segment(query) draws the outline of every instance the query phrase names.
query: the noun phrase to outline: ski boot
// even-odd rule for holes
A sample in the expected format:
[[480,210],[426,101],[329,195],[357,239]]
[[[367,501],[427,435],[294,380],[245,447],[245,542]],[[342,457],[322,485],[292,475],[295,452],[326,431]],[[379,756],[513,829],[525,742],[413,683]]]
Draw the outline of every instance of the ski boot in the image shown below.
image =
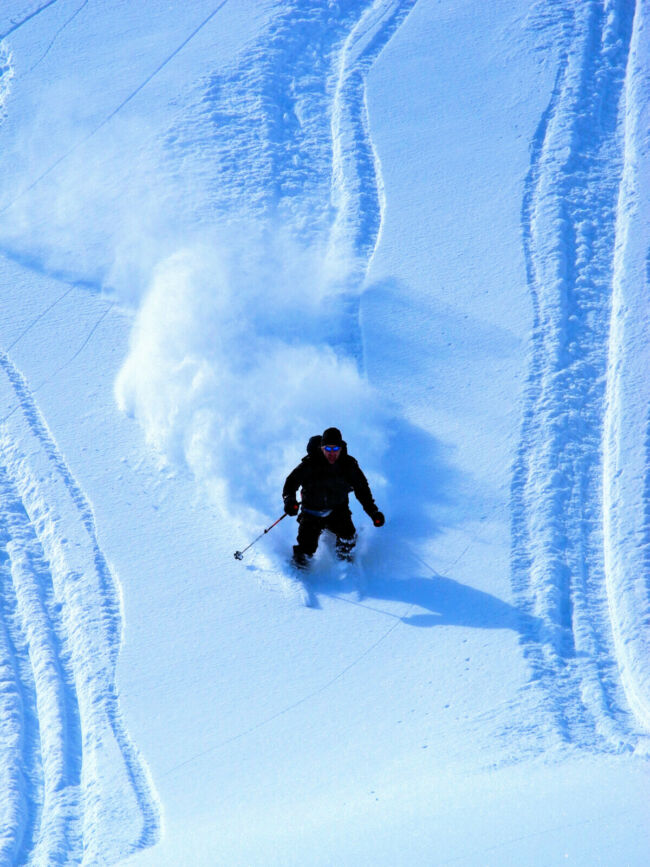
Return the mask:
[[303,571],[307,569],[311,555],[309,555],[301,549],[299,545],[294,545],[293,548],[292,564],[297,570]]
[[336,555],[339,561],[346,563],[350,563],[353,562],[353,553],[356,542],[356,537],[349,539],[344,539],[339,537],[336,541]]

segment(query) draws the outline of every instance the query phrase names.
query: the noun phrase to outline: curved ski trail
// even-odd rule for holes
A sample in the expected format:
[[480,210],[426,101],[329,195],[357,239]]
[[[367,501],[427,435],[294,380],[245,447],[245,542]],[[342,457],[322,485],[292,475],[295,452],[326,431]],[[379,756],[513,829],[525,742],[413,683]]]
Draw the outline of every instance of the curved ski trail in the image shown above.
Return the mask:
[[650,146],[647,135],[650,86],[650,24],[647,4],[637,3],[626,79],[623,180],[617,215],[617,245],[615,254],[607,387],[607,408],[604,424],[603,500],[605,559],[608,600],[617,660],[628,702],[646,732],[650,735],[650,376],[650,307],[648,301],[650,286],[650,231],[643,203],[647,202],[650,188]]
[[[334,260],[351,262],[350,272],[342,279],[341,302],[318,331],[332,347],[363,365],[358,313],[358,296],[379,235],[383,211],[383,195],[379,163],[370,135],[365,96],[365,80],[372,63],[415,4],[416,0],[344,0],[334,6],[315,0],[283,3],[259,39],[226,72],[219,71],[200,84],[191,113],[170,130],[165,140],[174,168],[190,156],[205,195],[202,204],[192,201],[192,220],[198,214],[209,226],[215,218],[242,223],[245,231],[264,233],[287,232],[302,245],[332,252]],[[251,240],[263,244],[264,237]]]
[[145,767],[129,738],[121,718],[115,686],[115,670],[121,635],[121,614],[116,581],[98,543],[92,511],[53,440],[24,379],[6,354],[0,351],[0,392],[5,406],[19,405],[0,425],[0,577],[2,588],[0,635],[0,720],[0,764],[4,782],[0,804],[0,861],[4,863],[67,864],[111,864],[155,840],[158,830],[158,813]]
[[608,4],[588,3],[575,5],[573,29],[561,58],[553,92],[534,139],[522,210],[525,257],[534,313],[531,363],[521,437],[512,482],[513,584],[520,606],[542,628],[525,630],[524,649],[533,669],[531,684],[543,687],[550,722],[564,742],[584,747],[618,751],[633,746],[639,733],[620,683],[618,649],[610,623],[604,553],[602,490],[603,464],[602,438],[605,410],[605,385],[609,370],[607,344],[610,322],[617,203],[623,169],[621,138],[621,108],[634,10],[625,0]]

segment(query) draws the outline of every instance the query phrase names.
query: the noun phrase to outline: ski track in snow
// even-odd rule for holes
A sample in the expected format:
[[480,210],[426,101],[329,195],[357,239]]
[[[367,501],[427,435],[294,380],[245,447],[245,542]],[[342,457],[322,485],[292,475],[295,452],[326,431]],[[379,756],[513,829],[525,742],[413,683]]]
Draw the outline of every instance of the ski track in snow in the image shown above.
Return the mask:
[[365,78],[372,64],[417,0],[344,0],[334,8],[317,0],[283,3],[260,38],[239,57],[234,67],[214,74],[198,86],[192,111],[168,132],[165,143],[175,172],[181,172],[187,160],[202,167],[197,174],[206,196],[198,217],[210,225],[216,217],[264,225],[271,231],[277,226],[288,227],[300,243],[324,245],[355,262],[347,281],[348,296],[338,305],[343,315],[332,319],[328,343],[364,366],[358,318],[358,296],[379,234],[384,207],[379,163],[370,136],[365,97]]
[[647,300],[650,286],[650,233],[647,223],[647,213],[639,210],[650,187],[650,147],[648,141],[648,95],[650,91],[648,16],[647,4],[637,3],[626,81],[626,108],[624,134],[624,174],[617,216],[617,246],[615,256],[604,440],[604,473],[605,559],[608,599],[617,659],[625,692],[631,707],[646,732],[650,732],[650,377],[650,313]]
[[[26,8],[22,15],[11,19],[5,31],[0,36],[0,41],[13,33],[32,20],[41,13],[58,2],[58,0],[49,0],[42,4],[26,4]],[[30,8],[35,6],[37,8]]]
[[512,482],[513,587],[522,611],[542,627],[528,626],[522,643],[532,669],[531,687],[541,686],[550,722],[564,743],[613,752],[635,746],[640,724],[648,726],[649,717],[635,719],[630,710],[630,689],[621,687],[622,650],[632,631],[622,632],[615,615],[620,596],[630,597],[622,580],[613,587],[605,550],[612,545],[611,532],[604,538],[603,489],[604,456],[602,434],[605,422],[606,386],[612,375],[612,350],[608,353],[618,198],[624,170],[622,127],[626,73],[635,9],[627,0],[573,4],[573,28],[562,51],[552,96],[534,137],[522,209],[522,223],[528,281],[534,313],[531,359],[520,442]]
[[20,408],[0,425],[0,576],[3,603],[0,612],[0,761],[1,773],[0,863],[67,864],[111,864],[155,840],[160,822],[146,771],[122,724],[115,687],[115,667],[120,645],[121,615],[116,582],[98,543],[92,510],[55,444],[23,378],[6,353],[0,352],[0,386],[5,405],[18,403]]
[[81,4],[64,22],[58,29],[53,36],[44,51],[34,63],[30,67],[27,71],[27,73],[33,72],[46,58],[59,37],[72,22],[85,8],[90,0],[84,0]]

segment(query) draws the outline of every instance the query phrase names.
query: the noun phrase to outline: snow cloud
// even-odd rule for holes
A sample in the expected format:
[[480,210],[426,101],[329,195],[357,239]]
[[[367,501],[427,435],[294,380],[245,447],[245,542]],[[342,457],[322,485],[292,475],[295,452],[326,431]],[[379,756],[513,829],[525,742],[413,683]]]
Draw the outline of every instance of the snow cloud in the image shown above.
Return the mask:
[[117,404],[140,421],[149,441],[168,462],[186,464],[219,504],[268,512],[278,505],[283,478],[304,452],[307,437],[333,424],[341,427],[347,436],[362,444],[365,464],[379,458],[379,402],[352,359],[323,341],[323,333],[341,328],[335,324],[346,306],[345,279],[349,263],[333,258],[325,249],[303,248],[287,234],[239,228],[216,240],[205,238],[185,246],[159,262],[135,321],[130,350],[116,382]]
[[[76,79],[63,78],[48,83],[24,112],[30,120],[15,130],[0,200],[0,248],[4,254],[15,257],[35,271],[113,295],[125,304],[137,306],[146,288],[154,264],[184,230],[177,216],[179,200],[194,204],[191,185],[171,182],[163,171],[163,147],[147,117],[117,117],[104,127],[85,99],[85,92]],[[0,45],[0,113],[3,83],[9,75],[3,73],[3,55]]]

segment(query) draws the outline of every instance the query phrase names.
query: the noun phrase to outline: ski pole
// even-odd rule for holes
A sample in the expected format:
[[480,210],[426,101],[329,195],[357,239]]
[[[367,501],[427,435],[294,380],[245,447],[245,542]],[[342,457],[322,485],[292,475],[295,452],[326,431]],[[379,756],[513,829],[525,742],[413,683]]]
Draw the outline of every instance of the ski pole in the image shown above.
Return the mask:
[[242,560],[244,553],[258,541],[264,535],[270,531],[274,527],[282,520],[288,515],[285,513],[266,529],[255,539],[245,548],[241,551],[234,552],[234,557],[238,560]]

